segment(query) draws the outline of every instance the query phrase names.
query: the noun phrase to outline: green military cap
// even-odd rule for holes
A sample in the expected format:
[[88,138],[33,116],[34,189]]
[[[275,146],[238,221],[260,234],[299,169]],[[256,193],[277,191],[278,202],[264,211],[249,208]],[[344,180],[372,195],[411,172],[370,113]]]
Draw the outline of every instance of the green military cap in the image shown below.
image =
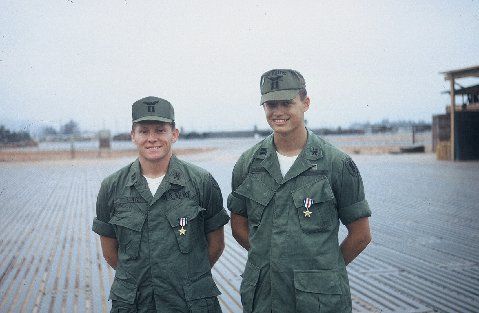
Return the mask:
[[143,121],[156,121],[172,123],[175,119],[173,106],[166,100],[156,97],[150,96],[141,99],[133,103],[132,108],[132,123]]
[[301,89],[305,88],[305,81],[302,75],[297,71],[290,69],[273,69],[263,74],[260,81],[261,99],[261,106],[264,102],[271,101],[288,101],[296,97]]

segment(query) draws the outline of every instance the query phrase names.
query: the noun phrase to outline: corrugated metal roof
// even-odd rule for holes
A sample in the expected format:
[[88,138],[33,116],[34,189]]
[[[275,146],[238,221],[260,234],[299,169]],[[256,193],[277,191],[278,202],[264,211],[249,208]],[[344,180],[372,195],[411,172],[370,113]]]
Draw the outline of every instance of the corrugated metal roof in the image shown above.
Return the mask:
[[[373,212],[371,223],[373,242],[348,268],[354,312],[479,312],[479,217],[477,209],[479,194],[472,186],[476,185],[479,169],[478,162],[448,163],[435,161],[433,154],[413,155],[354,156],[355,160],[361,171],[368,200]],[[0,312],[108,312],[110,305],[107,299],[114,272],[103,259],[98,238],[91,230],[91,223],[95,213],[94,205],[101,179],[124,165],[125,159],[112,160],[67,161],[25,163],[1,163],[0,169]],[[239,288],[247,254],[234,240],[228,224],[225,229],[226,250],[213,269],[213,275],[222,293],[220,300],[224,312],[241,312]],[[193,162],[210,170],[217,179],[225,196],[230,191],[229,182],[232,167],[239,154],[230,153],[229,149],[220,153],[203,154],[189,158]],[[346,233],[343,226],[340,234],[343,238]]]

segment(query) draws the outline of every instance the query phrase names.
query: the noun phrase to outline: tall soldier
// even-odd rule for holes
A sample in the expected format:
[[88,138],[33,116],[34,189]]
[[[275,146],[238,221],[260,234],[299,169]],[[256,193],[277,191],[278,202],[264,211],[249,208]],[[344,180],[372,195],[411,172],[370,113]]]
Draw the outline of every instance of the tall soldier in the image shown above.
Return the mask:
[[131,137],[138,150],[138,159],[105,179],[101,185],[96,204],[96,217],[93,222],[93,231],[100,235],[103,255],[109,265],[116,269],[115,278],[111,288],[112,312],[200,312],[211,313],[222,312],[216,297],[220,294],[211,275],[211,268],[218,259],[224,248],[223,226],[230,218],[223,207],[221,191],[213,177],[205,170],[181,160],[172,154],[172,144],[178,140],[179,132],[175,126],[174,109],[168,101],[154,97],[146,97],[135,102],[132,107],[132,126]]
[[[346,267],[371,241],[368,218],[372,214],[365,199],[360,173],[351,158],[307,129],[304,120],[304,113],[309,109],[310,101],[306,91],[304,78],[299,72],[288,69],[274,69],[263,74],[260,81],[261,101],[267,120],[274,133],[243,153],[233,169],[232,192],[228,198],[228,208],[231,212],[231,219],[233,236],[249,253],[240,289],[244,312],[306,313],[319,312],[351,312],[351,299]],[[346,225],[348,232],[346,239],[340,244],[338,238],[339,221]]]

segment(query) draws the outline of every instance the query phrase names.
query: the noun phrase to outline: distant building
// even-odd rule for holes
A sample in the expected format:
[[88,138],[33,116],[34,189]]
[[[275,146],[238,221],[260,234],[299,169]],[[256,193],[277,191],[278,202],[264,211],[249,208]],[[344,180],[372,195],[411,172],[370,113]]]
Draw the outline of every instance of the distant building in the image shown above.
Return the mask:
[[108,130],[101,130],[98,132],[99,148],[98,153],[98,157],[100,157],[105,154],[110,156],[111,148],[111,132]]
[[111,142],[111,134],[109,130],[100,130],[98,133],[99,144],[99,148],[102,149],[110,149],[111,147],[110,140]]

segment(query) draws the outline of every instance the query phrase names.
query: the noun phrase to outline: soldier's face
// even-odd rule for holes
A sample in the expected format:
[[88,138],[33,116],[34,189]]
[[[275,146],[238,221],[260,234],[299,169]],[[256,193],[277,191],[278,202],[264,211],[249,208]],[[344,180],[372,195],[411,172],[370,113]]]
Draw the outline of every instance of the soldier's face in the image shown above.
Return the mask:
[[156,162],[160,161],[166,157],[170,157],[172,153],[171,149],[173,143],[177,141],[179,134],[178,129],[172,128],[171,124],[160,122],[151,122],[146,123],[138,123],[131,132],[132,141],[137,147],[140,159],[145,161]]
[[304,114],[309,108],[310,101],[308,96],[302,102],[299,95],[289,101],[277,101],[265,102],[263,105],[266,116],[267,122],[276,133],[280,133],[286,135],[300,128],[304,128]]

